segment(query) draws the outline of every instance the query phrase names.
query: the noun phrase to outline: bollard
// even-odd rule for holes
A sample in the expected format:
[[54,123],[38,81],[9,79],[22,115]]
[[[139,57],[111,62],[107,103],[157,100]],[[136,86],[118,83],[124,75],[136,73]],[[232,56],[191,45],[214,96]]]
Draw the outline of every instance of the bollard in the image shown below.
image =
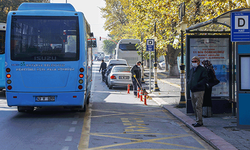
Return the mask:
[[141,89],[140,94],[140,100],[143,101],[143,91]]
[[137,96],[139,99],[140,95],[139,90],[140,92],[139,88],[139,86],[137,92]]
[[127,89],[127,94],[130,94],[130,84],[128,84]]
[[146,101],[147,93],[144,93],[144,105],[147,105]]

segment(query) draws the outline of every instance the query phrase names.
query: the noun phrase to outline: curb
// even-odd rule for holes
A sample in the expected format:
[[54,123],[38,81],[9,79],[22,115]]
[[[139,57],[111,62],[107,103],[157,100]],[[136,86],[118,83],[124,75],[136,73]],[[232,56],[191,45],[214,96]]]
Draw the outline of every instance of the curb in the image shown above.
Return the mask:
[[196,122],[185,114],[180,111],[172,106],[167,104],[167,103],[160,98],[154,98],[150,97],[150,95],[155,96],[153,97],[157,96],[151,93],[147,95],[160,106],[167,110],[174,116],[186,125],[188,128],[194,132],[205,141],[214,148],[218,150],[238,150],[234,146],[226,141],[222,138],[218,136],[214,133],[205,127],[198,127],[196,128],[192,126],[192,123]]

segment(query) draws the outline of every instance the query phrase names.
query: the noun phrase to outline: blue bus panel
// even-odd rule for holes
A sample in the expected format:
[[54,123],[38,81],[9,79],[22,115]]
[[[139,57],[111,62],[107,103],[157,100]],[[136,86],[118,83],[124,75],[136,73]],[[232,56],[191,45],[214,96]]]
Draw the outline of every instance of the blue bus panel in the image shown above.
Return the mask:
[[92,63],[91,59],[92,53],[92,49],[87,47],[87,38],[89,38],[90,28],[82,12],[76,12],[71,4],[30,3],[24,3],[15,11],[9,12],[7,20],[6,45],[6,68],[5,72],[6,76],[6,90],[7,102],[9,106],[18,106],[18,109],[30,107],[55,106],[75,106],[80,107],[83,109],[88,102],[91,87],[92,75]]

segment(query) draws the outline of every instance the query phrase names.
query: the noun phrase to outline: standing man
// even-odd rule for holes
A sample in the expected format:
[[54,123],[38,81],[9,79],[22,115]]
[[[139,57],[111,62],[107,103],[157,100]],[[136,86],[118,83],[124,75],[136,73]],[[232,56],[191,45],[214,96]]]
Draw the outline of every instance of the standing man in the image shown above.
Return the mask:
[[201,66],[200,65],[200,60],[198,56],[194,56],[192,59],[192,68],[187,78],[187,84],[189,88],[191,91],[191,100],[192,104],[196,119],[196,123],[192,124],[195,127],[199,127],[203,125],[202,114],[203,96],[204,98],[205,87],[208,80],[207,72],[205,68]]
[[141,69],[140,67],[141,63],[140,61],[136,61],[138,62],[133,66],[131,70],[132,76],[133,87],[134,95],[137,96],[137,85],[140,89],[141,87]]
[[102,62],[100,66],[99,73],[101,69],[102,71],[102,81],[104,81],[104,76],[107,66],[105,62],[104,61],[103,59]]

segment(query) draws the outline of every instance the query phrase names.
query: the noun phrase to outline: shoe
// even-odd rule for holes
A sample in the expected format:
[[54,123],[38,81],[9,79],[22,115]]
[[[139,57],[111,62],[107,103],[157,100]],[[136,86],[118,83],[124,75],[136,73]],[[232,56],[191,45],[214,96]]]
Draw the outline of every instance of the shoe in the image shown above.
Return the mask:
[[193,127],[199,127],[204,125],[202,124],[196,123],[191,125],[195,126]]

